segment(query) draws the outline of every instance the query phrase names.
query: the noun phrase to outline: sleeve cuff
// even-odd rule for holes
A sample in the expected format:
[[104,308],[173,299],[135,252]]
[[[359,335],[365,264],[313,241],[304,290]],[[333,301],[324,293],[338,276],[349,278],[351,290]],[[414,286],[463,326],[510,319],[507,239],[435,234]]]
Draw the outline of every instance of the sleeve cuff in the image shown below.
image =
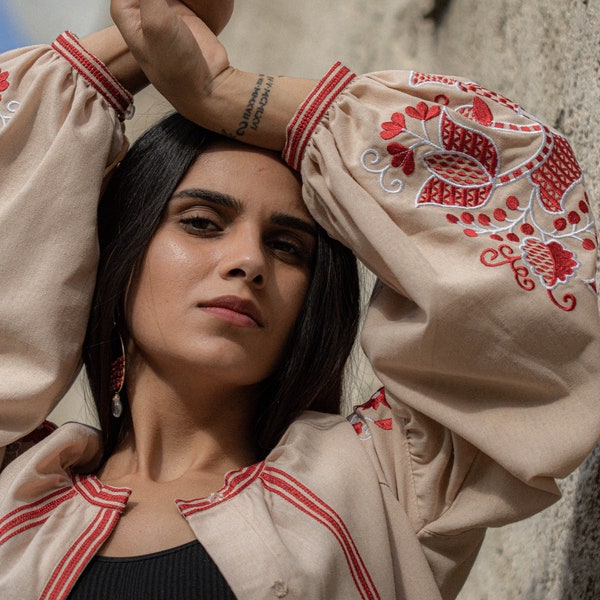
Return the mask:
[[288,125],[286,143],[283,152],[283,158],[290,167],[299,171],[305,149],[315,129],[330,106],[339,94],[355,78],[355,74],[338,62],[329,71],[321,80],[304,102]]
[[70,63],[108,103],[117,113],[120,120],[129,119],[134,115],[133,97],[110,72],[104,63],[86,50],[79,42],[78,38],[70,32],[64,32],[52,43],[52,48]]

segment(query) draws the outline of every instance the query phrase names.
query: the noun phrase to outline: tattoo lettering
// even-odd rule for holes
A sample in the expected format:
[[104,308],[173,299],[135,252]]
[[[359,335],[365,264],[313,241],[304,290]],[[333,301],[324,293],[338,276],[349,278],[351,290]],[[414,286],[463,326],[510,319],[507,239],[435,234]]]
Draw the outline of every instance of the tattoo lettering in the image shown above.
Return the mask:
[[254,131],[258,129],[269,99],[274,80],[273,76],[267,76],[260,74],[239,123],[236,132],[237,137],[242,137],[248,128]]

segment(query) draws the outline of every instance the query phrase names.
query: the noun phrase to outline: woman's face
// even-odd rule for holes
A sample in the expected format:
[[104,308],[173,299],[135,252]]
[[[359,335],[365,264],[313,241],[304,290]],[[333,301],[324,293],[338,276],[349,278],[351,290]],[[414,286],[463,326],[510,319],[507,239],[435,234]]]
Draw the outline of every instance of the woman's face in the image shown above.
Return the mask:
[[128,300],[128,321],[136,361],[168,379],[169,373],[192,372],[229,385],[246,386],[261,382],[275,370],[306,296],[315,246],[315,224],[304,205],[296,176],[273,154],[224,142],[204,152],[184,177],[168,204],[163,221],[150,244]]

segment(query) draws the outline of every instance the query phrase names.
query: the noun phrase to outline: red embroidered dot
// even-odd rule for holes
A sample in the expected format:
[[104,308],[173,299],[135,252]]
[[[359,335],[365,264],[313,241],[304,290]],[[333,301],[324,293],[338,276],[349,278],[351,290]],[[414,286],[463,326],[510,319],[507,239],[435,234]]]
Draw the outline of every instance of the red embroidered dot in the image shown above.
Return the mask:
[[496,208],[494,211],[494,218],[499,221],[503,221],[506,219],[507,215],[505,211],[504,210],[500,208]]
[[566,220],[563,218],[558,218],[554,220],[554,226],[556,230],[561,231],[565,229],[567,224]]
[[471,213],[464,211],[461,215],[461,220],[466,224],[472,224],[474,221],[474,217]]
[[569,223],[575,225],[579,223],[581,219],[579,213],[575,211],[570,211],[567,217],[569,222]]
[[578,205],[579,209],[582,213],[586,214],[589,212],[589,208],[587,204],[584,200],[581,200]]
[[458,223],[459,219],[455,215],[451,214],[447,214],[446,217],[449,222],[454,224]]
[[514,196],[509,196],[506,201],[506,206],[511,210],[517,210],[519,207],[519,203],[518,199]]
[[478,215],[477,219],[481,225],[486,226],[490,224],[491,220],[489,216],[483,213]]
[[497,234],[492,234],[491,233],[490,238],[498,241],[503,241],[503,237]]
[[463,231],[466,236],[472,237],[476,237],[478,236],[477,232],[471,229],[467,228],[463,230]]
[[512,233],[508,233],[506,237],[507,237],[507,239],[514,242],[518,242],[520,239],[517,234]]
[[525,235],[531,235],[535,232],[533,226],[528,223],[523,223],[520,228],[521,232]]
[[436,103],[441,104],[447,106],[450,102],[449,98],[445,95],[441,94],[436,96],[434,100],[435,100]]
[[589,239],[585,239],[582,243],[583,248],[587,250],[594,250],[596,249],[596,245],[593,240]]

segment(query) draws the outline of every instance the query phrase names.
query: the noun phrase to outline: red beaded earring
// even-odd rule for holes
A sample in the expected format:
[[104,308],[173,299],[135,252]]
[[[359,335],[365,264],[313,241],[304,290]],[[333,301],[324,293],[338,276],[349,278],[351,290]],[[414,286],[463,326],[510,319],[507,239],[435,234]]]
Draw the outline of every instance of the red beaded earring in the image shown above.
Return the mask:
[[120,395],[124,386],[125,376],[125,351],[123,341],[118,329],[116,332],[118,336],[120,344],[121,352],[120,356],[112,362],[110,376],[110,390],[112,395],[111,410],[113,417],[120,418],[123,412],[123,406]]

